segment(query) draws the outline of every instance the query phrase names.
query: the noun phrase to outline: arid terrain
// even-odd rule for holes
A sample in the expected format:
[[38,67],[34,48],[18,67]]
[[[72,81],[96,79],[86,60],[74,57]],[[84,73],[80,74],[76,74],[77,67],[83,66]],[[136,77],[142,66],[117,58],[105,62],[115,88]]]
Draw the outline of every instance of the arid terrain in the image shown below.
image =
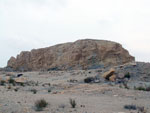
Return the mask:
[[[122,73],[130,72],[130,77],[126,80],[125,76],[113,82],[109,80],[105,80],[102,76],[105,71],[110,69],[81,70],[59,71],[47,71],[25,72],[7,72],[1,71],[0,75],[1,79],[0,92],[0,113],[34,113],[38,112],[43,113],[150,113],[150,91],[145,91],[134,87],[149,85],[149,81],[150,81],[148,73],[150,74],[146,69],[146,68],[150,68],[149,64],[143,63],[138,63],[135,65],[130,64],[122,67],[114,67],[116,75],[119,75],[119,72],[116,70],[122,69]],[[35,102],[41,99],[45,99],[48,104],[46,107],[39,111],[35,108]],[[70,99],[75,100],[76,105],[73,109],[70,103]],[[85,78],[95,78],[90,81],[86,81]],[[139,70],[140,65],[145,68],[145,70]],[[130,71],[137,70],[134,76]],[[2,85],[2,80],[7,81]],[[124,82],[120,82],[120,80],[126,81],[126,85]],[[143,73],[140,77],[138,73]],[[147,76],[148,80],[144,79]],[[8,80],[11,78],[12,80]]]
[[150,113],[150,63],[138,62],[135,61],[135,57],[131,56],[127,50],[123,48],[121,44],[115,42],[102,40],[96,40],[86,39],[84,40],[80,40],[70,43],[60,44],[53,46],[45,48],[22,52],[15,57],[11,57],[6,67],[0,69],[0,113],[34,113],[38,112],[45,113]]

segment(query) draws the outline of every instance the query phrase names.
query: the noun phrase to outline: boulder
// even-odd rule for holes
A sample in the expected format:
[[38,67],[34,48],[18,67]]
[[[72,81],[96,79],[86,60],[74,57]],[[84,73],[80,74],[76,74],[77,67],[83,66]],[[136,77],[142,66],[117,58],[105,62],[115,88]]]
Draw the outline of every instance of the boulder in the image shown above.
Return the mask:
[[115,72],[115,70],[116,69],[112,68],[111,69],[103,74],[102,77],[106,79],[107,80],[109,80],[111,76],[113,76]]
[[26,83],[27,79],[24,77],[18,77],[20,78],[16,78],[14,79],[16,83]]
[[8,62],[7,67],[11,67],[14,71],[27,71],[46,70],[68,70],[87,69],[93,69],[106,67],[113,66],[121,65],[135,61],[135,58],[129,54],[129,52],[125,49],[118,43],[110,41],[102,40],[97,40],[87,39],[83,40],[79,40],[74,42],[62,44],[57,45],[45,48],[38,49],[34,49],[30,51],[24,51],[19,54],[16,58],[12,56]]
[[113,75],[109,77],[109,81],[115,82],[116,80],[116,75],[113,74]]
[[23,74],[18,74],[17,77],[19,77],[23,76]]

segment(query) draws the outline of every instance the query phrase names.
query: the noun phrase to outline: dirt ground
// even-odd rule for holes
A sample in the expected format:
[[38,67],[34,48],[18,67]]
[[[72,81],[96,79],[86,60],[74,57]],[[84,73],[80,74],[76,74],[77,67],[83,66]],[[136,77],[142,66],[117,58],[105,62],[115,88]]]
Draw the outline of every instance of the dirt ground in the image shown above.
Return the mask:
[[[138,112],[141,113],[150,113],[150,92],[146,91],[141,91],[130,89],[126,89],[121,86],[110,83],[84,83],[84,78],[94,76],[100,76],[97,70],[86,70],[88,71],[81,70],[76,71],[62,71],[40,72],[26,72],[22,73],[25,80],[31,83],[27,85],[16,85],[10,84],[0,85],[0,113],[38,113],[36,112],[43,113],[138,113],[137,109],[133,110],[125,109],[124,106],[127,105],[135,105],[140,107],[144,107],[145,112]],[[35,111],[35,102],[41,99],[45,99],[49,105],[41,111]],[[71,99],[75,100],[76,104],[77,104],[75,108],[72,108],[69,101]],[[7,74],[6,72],[0,72],[0,78],[5,79]],[[20,73],[10,73],[13,75],[16,75]],[[34,94],[33,89],[37,91]]]

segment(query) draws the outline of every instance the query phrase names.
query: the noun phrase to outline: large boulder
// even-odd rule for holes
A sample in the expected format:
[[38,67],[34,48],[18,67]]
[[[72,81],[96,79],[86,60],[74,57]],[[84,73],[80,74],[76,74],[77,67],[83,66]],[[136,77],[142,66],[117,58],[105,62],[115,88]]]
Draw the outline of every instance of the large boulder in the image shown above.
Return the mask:
[[[106,80],[110,80],[113,75],[114,77],[115,70],[116,69],[112,68],[111,69],[103,74],[102,77],[106,79]],[[114,78],[113,76],[112,80]]]
[[110,66],[114,66],[121,65],[132,62],[136,59],[135,58],[129,54],[130,53],[119,44],[115,42],[102,40],[96,40],[87,39],[83,40],[79,40],[75,42],[71,43],[69,43],[61,44],[45,48],[38,49],[34,49],[29,52],[30,51],[25,51],[20,53],[16,58],[12,57],[9,59],[7,67],[11,67],[13,70],[20,71],[24,71],[43,70],[59,70],[86,69],[90,69],[101,68]]

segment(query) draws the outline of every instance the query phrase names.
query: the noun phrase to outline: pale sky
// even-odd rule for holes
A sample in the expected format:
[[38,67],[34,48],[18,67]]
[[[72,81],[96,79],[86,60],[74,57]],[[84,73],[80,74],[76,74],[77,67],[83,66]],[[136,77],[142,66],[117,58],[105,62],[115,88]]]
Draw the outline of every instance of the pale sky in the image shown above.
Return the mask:
[[96,39],[109,40],[121,43],[123,47],[129,50],[130,54],[136,57],[136,61],[141,61],[150,62],[150,0],[0,0],[0,54],[1,52],[0,61],[0,67],[6,66],[8,60],[11,56],[15,56],[22,51],[30,50],[36,48],[40,48],[66,42],[71,42],[80,39],[90,38],[91,39]]

